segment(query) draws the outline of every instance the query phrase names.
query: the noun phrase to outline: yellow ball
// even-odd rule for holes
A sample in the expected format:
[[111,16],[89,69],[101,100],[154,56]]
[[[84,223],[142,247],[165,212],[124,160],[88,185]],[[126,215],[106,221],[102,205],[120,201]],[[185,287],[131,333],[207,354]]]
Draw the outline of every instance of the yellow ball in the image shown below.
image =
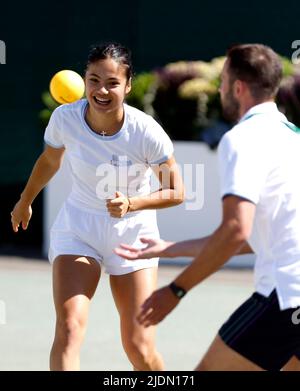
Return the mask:
[[71,103],[83,97],[85,88],[84,82],[81,76],[77,73],[71,70],[62,70],[55,74],[52,78],[50,82],[50,92],[53,98],[59,103],[63,104],[67,103]]

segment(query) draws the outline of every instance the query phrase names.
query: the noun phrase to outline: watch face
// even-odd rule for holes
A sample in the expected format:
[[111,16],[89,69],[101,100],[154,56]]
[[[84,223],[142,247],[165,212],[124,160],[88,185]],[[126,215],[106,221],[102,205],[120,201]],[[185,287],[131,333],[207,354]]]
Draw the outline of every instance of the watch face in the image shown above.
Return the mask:
[[186,294],[186,291],[182,288],[173,283],[172,282],[169,286],[169,287],[176,297],[180,299]]

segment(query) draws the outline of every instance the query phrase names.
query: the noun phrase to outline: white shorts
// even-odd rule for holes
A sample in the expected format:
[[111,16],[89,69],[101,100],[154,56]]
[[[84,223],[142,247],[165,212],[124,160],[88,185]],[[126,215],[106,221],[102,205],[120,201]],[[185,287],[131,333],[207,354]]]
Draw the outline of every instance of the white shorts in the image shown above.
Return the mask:
[[158,266],[159,258],[145,259],[133,261],[129,261],[120,257],[113,252],[114,248],[124,243],[137,247],[144,247],[138,238],[143,237],[159,238],[159,233],[157,225],[155,210],[146,210],[129,213],[122,218],[114,218],[109,215],[107,211],[96,211],[84,210],[66,201],[60,211],[51,229],[50,237],[49,260],[52,264],[57,256],[70,254],[91,257],[97,260],[104,268],[106,273],[114,275],[119,275],[126,274],[141,269]]

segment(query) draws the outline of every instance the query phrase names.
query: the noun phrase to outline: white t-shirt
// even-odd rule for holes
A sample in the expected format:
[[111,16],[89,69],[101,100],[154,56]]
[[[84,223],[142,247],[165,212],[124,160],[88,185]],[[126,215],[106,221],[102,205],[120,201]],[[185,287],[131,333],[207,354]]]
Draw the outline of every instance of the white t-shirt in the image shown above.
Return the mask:
[[49,145],[55,148],[65,147],[70,166],[73,184],[71,193],[68,200],[79,207],[95,210],[107,210],[105,199],[114,198],[117,190],[121,192],[126,196],[136,196],[150,194],[151,165],[165,162],[173,153],[173,145],[169,137],[158,123],[150,116],[137,109],[125,104],[124,109],[125,113],[123,125],[119,132],[111,136],[103,136],[92,131],[85,120],[85,112],[88,104],[86,98],[73,103],[60,106],[53,112],[45,132],[44,140]]
[[288,128],[286,117],[278,111],[275,103],[267,102],[251,108],[234,128],[223,136],[219,146],[219,159],[222,197],[229,194],[245,198],[256,204],[255,218],[249,243],[257,255],[255,266],[255,283],[256,291],[267,297],[275,287],[281,309],[291,308],[300,306],[300,164],[300,136]]

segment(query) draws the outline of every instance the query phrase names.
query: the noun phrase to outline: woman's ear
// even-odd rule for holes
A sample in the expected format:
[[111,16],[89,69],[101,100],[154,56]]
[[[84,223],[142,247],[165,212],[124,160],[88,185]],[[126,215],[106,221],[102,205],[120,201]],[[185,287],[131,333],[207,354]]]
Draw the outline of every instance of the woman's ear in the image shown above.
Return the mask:
[[126,95],[131,91],[132,83],[132,78],[130,77],[127,82],[125,90]]

